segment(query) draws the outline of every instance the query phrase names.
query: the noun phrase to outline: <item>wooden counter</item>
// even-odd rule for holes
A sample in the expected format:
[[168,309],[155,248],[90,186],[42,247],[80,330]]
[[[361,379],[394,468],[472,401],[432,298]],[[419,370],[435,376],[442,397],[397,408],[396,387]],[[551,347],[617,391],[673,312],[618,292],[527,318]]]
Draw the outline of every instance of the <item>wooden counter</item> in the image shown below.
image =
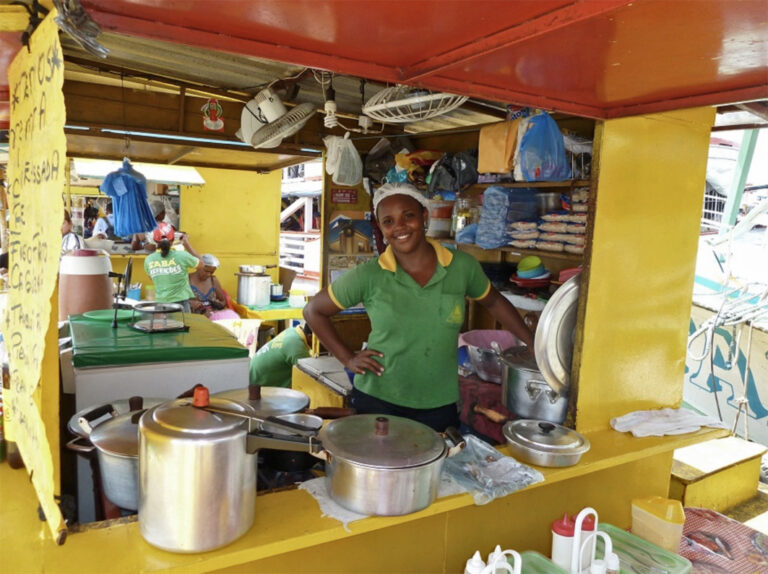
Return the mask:
[[[637,439],[628,434],[607,430],[588,435],[593,447],[576,466],[560,469],[542,469],[545,481],[481,507],[476,506],[468,493],[442,498],[423,511],[400,517],[373,517],[351,523],[347,532],[339,521],[321,516],[317,503],[305,491],[293,490],[257,496],[255,523],[246,535],[228,546],[204,554],[175,554],[155,549],[142,539],[135,516],[84,526],[70,532],[65,545],[57,547],[51,539],[47,526],[37,518],[37,501],[24,470],[13,470],[6,464],[0,465],[0,516],[2,549],[0,571],[7,573],[172,572],[194,573],[216,571],[243,572],[246,563],[250,572],[459,572],[468,556],[477,549],[487,554],[495,544],[549,554],[550,523],[565,511],[573,513],[587,504],[596,508],[603,520],[625,528],[630,522],[630,499],[636,496],[667,493],[673,449],[725,435],[726,431],[707,429],[686,435]],[[505,446],[500,452],[509,454]]]

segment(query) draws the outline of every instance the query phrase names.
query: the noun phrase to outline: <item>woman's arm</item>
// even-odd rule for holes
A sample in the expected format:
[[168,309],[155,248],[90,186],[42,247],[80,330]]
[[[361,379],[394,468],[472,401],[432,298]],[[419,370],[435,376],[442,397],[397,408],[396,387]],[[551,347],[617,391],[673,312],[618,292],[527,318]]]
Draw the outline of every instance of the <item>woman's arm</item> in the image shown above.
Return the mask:
[[336,358],[350,370],[357,374],[362,374],[367,370],[379,375],[384,371],[382,365],[372,357],[383,357],[383,353],[370,349],[364,350],[356,354],[345,345],[334,326],[331,317],[335,315],[341,310],[333,301],[328,294],[328,290],[324,289],[314,296],[304,308],[303,315],[313,332]]
[[198,266],[197,268],[199,269],[204,266],[202,263],[201,256],[191,245],[188,238],[188,234],[185,233],[181,235],[180,241],[185,250],[195,257],[199,260]]
[[213,283],[215,291],[215,297],[222,305],[226,306],[226,294],[217,277],[212,276]]
[[514,306],[493,287],[491,287],[489,293],[483,298],[478,301],[495,319],[501,323],[503,327],[511,332],[532,350],[534,342],[534,336],[525,324],[520,314]]

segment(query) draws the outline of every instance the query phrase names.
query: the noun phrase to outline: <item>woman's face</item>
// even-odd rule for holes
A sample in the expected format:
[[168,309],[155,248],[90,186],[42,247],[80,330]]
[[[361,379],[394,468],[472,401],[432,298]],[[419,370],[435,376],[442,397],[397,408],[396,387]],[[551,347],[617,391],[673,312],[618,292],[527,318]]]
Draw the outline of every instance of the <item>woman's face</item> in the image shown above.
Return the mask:
[[416,199],[405,195],[393,195],[381,201],[378,206],[377,215],[379,226],[386,241],[392,246],[393,250],[404,253],[412,252],[425,241],[425,228],[427,221],[427,213]]
[[200,268],[198,272],[199,276],[201,280],[206,280],[213,276],[217,268],[212,266],[205,266]]
[[73,225],[72,222],[69,222],[65,219],[64,218],[61,229],[62,236],[66,235],[68,233],[72,230]]

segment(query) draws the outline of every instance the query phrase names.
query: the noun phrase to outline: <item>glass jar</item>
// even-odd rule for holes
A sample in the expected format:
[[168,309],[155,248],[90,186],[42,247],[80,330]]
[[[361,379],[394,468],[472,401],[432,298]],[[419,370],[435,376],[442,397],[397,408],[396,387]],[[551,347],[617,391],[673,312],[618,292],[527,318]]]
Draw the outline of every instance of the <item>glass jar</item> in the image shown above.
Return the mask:
[[459,232],[469,225],[477,222],[478,216],[478,211],[473,197],[457,197],[454,207],[452,218],[451,235],[453,238]]

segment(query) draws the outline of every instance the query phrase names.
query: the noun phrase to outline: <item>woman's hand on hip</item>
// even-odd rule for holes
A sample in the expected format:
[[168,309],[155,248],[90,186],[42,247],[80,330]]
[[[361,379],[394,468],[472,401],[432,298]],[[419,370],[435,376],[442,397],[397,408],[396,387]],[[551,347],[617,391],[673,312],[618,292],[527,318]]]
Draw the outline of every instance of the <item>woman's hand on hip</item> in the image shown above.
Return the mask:
[[364,374],[367,370],[378,376],[380,376],[384,371],[384,367],[376,360],[372,357],[384,357],[383,353],[370,349],[364,349],[355,354],[352,358],[348,360],[344,366],[355,374]]

